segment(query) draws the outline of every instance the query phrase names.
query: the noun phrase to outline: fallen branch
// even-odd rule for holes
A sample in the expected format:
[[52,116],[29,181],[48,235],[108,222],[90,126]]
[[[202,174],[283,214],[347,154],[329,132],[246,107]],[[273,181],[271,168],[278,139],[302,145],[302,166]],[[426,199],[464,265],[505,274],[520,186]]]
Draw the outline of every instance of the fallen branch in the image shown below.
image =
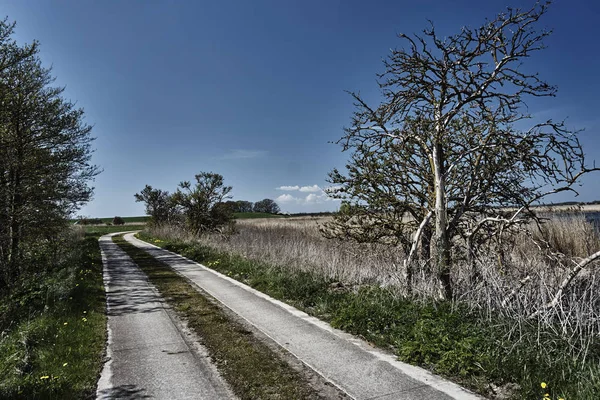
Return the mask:
[[552,308],[556,306],[560,300],[565,290],[582,269],[583,269],[589,264],[593,262],[600,257],[600,251],[598,251],[583,260],[572,269],[559,286],[558,290],[552,300],[548,303],[541,309],[532,314],[530,317],[534,317],[540,314],[544,310]]
[[531,278],[529,275],[523,279],[519,281],[520,285],[509,293],[501,303],[501,307],[504,308],[509,302],[522,288],[525,284],[531,280]]

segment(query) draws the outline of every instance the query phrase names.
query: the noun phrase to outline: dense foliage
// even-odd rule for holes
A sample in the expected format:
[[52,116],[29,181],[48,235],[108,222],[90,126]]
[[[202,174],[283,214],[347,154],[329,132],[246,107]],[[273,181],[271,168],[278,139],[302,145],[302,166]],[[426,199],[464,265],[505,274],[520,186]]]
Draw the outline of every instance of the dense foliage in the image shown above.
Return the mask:
[[41,65],[37,43],[20,46],[12,39],[14,25],[4,20],[0,24],[0,294],[28,275],[36,273],[41,269],[51,269],[56,262],[59,251],[54,238],[66,228],[69,217],[91,198],[92,192],[89,182],[99,172],[97,167],[91,164],[91,127],[84,122],[84,112],[62,96],[63,88],[50,86],[54,80],[49,69]]

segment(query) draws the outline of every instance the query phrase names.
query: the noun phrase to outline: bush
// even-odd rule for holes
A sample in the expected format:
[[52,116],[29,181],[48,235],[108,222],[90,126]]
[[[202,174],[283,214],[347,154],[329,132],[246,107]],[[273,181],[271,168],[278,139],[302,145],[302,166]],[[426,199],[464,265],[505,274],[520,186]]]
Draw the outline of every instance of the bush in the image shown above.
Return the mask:
[[115,216],[113,219],[112,224],[116,226],[117,225],[124,225],[125,223],[124,219],[123,218],[119,216]]

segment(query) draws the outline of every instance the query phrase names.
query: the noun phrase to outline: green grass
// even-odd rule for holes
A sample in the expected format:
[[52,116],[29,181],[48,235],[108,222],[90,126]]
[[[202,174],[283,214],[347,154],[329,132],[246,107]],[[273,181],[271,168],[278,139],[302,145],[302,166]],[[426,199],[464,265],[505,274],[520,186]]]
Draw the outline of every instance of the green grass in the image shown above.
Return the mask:
[[132,231],[139,230],[143,230],[145,226],[143,225],[132,225],[110,226],[97,226],[89,225],[83,227],[86,235],[93,235],[99,237],[105,234],[119,232]]
[[102,365],[106,334],[105,300],[102,276],[102,265],[97,236],[89,235],[74,246],[78,246],[69,262],[51,273],[40,274],[23,283],[21,287],[15,288],[9,298],[2,299],[0,310],[7,318],[0,319],[0,399],[77,399],[94,397],[96,385]]
[[247,219],[266,218],[280,218],[284,217],[282,215],[266,213],[254,212],[237,212],[239,213],[234,213],[234,218],[237,219]]
[[142,250],[128,243],[119,235],[112,239],[123,249],[148,276],[151,282],[177,313],[188,321],[188,326],[197,333],[208,350],[218,369],[236,394],[242,399],[252,400],[257,399],[316,399],[321,398],[309,385],[305,377],[291,367],[267,346],[241,325],[233,320],[206,295],[202,294],[185,279],[163,263],[155,259]]
[[[540,399],[548,392],[552,399],[595,399],[600,398],[600,342],[592,343],[587,363],[575,362],[569,357],[568,343],[552,332],[537,332],[536,320],[516,331],[513,321],[489,318],[450,302],[416,302],[401,298],[381,287],[365,286],[357,290],[345,288],[306,272],[292,272],[268,264],[221,252],[199,244],[163,241],[160,246],[199,262],[330,323],[335,327],[357,335],[378,346],[393,351],[402,361],[421,366],[485,395],[490,395],[490,383],[499,386],[516,383],[520,387],[511,398],[526,399]],[[155,238],[148,237],[142,232],[139,237],[152,243]],[[550,388],[543,390],[540,386],[541,381],[548,383]]]

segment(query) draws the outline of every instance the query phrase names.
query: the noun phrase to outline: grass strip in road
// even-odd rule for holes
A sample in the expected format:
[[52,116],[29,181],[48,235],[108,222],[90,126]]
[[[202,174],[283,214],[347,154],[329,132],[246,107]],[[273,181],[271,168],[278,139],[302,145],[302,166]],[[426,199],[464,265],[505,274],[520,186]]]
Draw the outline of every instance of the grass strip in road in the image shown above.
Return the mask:
[[188,325],[202,340],[218,369],[237,395],[242,399],[319,399],[319,394],[310,385],[302,374],[290,366],[242,325],[231,318],[207,295],[202,294],[184,278],[165,264],[157,260],[142,250],[130,244],[120,236],[114,236],[113,241],[121,247],[146,274],[151,282],[174,310],[187,321]]
[[20,283],[8,297],[0,298],[0,399],[78,399],[93,398],[102,363],[106,337],[105,297],[102,274],[102,264],[97,235],[88,235],[81,239],[68,238],[65,242],[69,256],[62,264],[48,271],[39,273]]

